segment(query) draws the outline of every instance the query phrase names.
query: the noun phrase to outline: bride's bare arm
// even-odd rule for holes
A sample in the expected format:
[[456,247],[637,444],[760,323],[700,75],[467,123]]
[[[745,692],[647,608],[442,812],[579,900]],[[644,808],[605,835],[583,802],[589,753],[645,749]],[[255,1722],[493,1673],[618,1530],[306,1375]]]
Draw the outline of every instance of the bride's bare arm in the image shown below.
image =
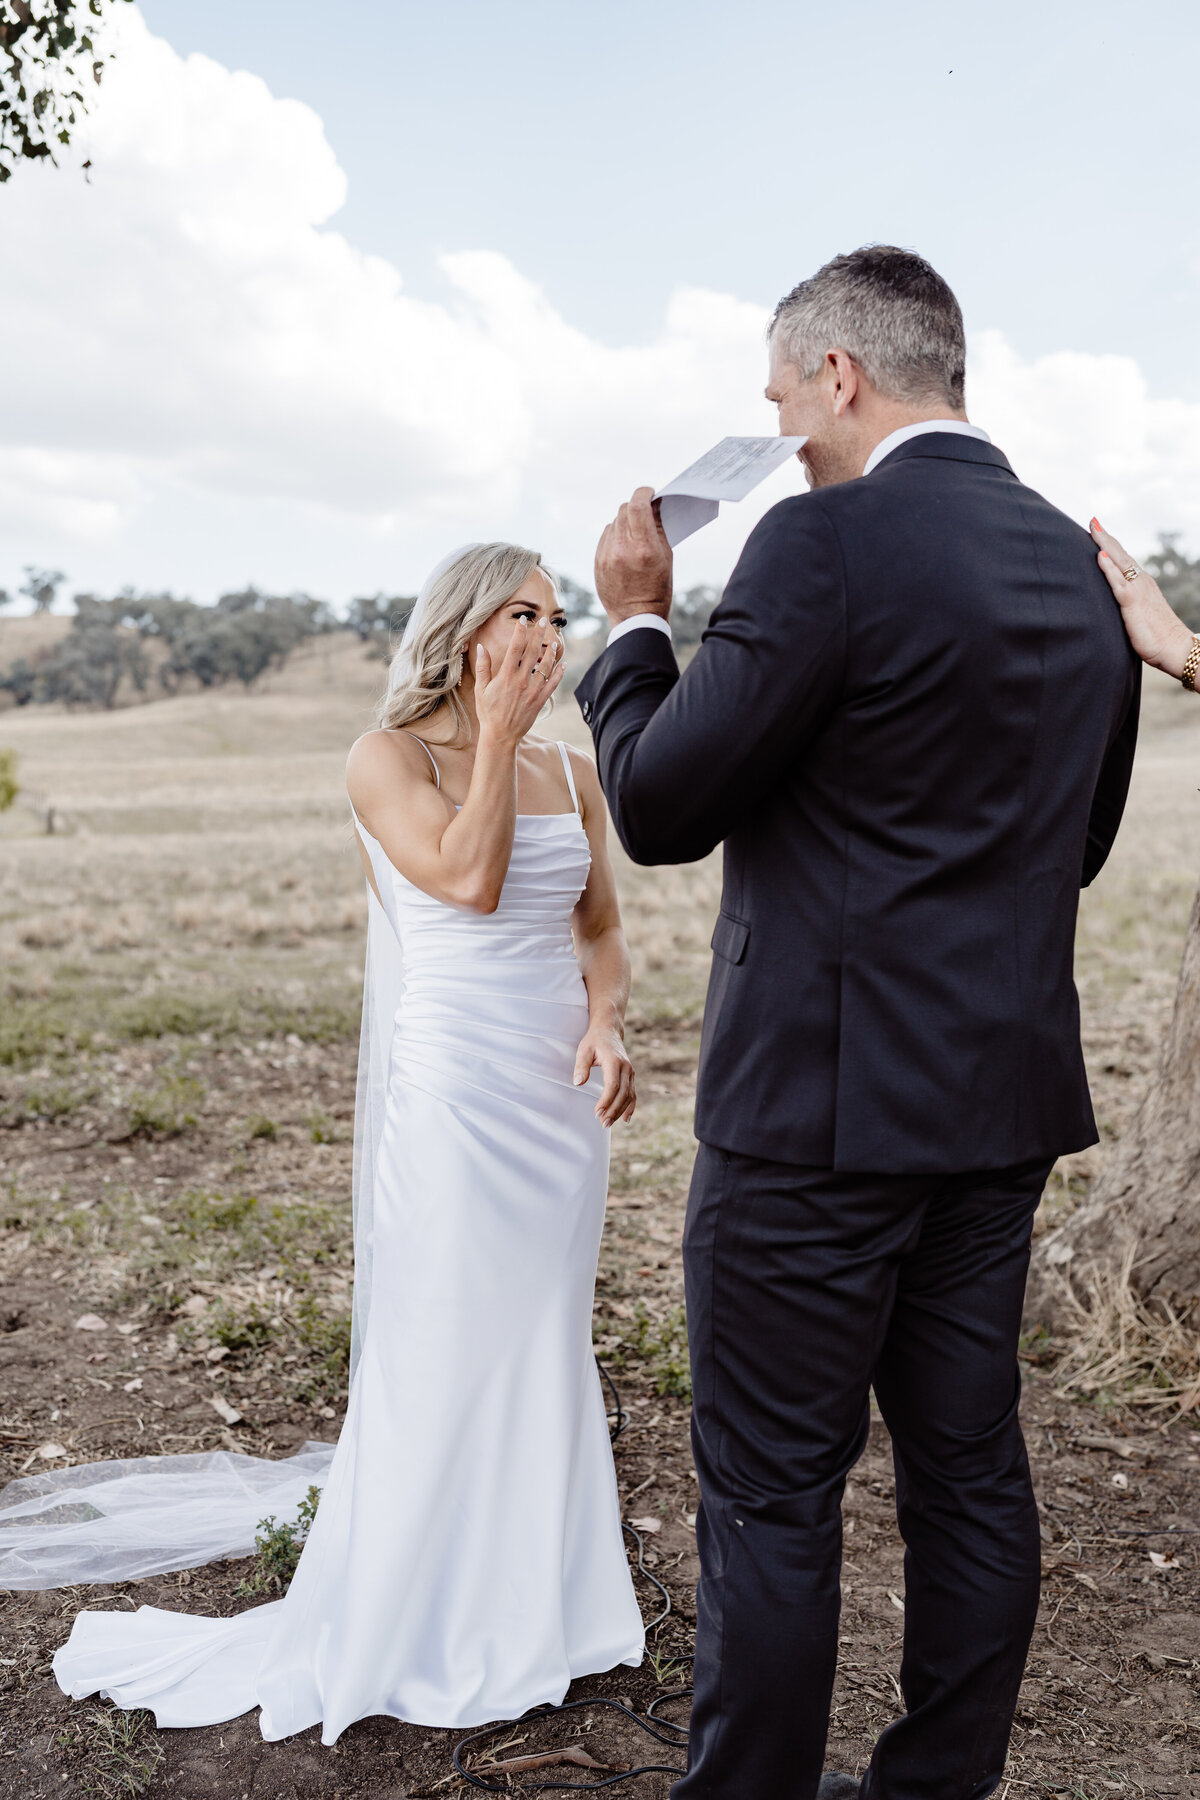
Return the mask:
[[584,1082],[592,1066],[600,1065],[605,1083],[595,1113],[606,1126],[632,1118],[636,1102],[633,1068],[623,1045],[625,1011],[630,991],[630,963],[607,844],[607,813],[596,768],[590,758],[572,750],[571,758],[592,856],[589,880],[574,913],[573,925],[578,957],[588,995],[589,1027],[578,1048],[575,1071],[576,1084]]
[[426,752],[406,732],[383,730],[367,733],[353,745],[347,764],[347,787],[354,811],[394,865],[406,878],[438,901],[487,914],[496,910],[511,856],[516,814],[516,749],[562,678],[561,662],[546,676],[542,651],[523,622],[518,622],[503,661],[493,670],[486,647],[477,647],[475,671],[475,701],[480,727],[466,801],[458,811],[435,785]]

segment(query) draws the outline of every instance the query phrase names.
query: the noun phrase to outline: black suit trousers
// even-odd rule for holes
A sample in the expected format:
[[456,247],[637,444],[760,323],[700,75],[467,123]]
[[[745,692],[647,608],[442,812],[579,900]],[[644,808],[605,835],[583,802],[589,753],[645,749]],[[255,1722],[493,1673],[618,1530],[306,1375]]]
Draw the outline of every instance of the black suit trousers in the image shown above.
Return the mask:
[[982,1800],[1000,1780],[1039,1595],[1040,1531],[1018,1411],[1017,1344],[1033,1217],[1050,1165],[1044,1160],[996,1172],[930,1176],[843,1173],[771,1161],[700,1145],[689,1202],[684,1249],[694,1394],[693,1443],[700,1492],[697,1650],[688,1773],[673,1787],[671,1800],[812,1800],[822,1771],[837,1650],[843,1486],[866,1441],[872,1385],[893,1443],[898,1523],[906,1548],[902,1688],[907,1712],[881,1734],[865,1779],[864,1800]]

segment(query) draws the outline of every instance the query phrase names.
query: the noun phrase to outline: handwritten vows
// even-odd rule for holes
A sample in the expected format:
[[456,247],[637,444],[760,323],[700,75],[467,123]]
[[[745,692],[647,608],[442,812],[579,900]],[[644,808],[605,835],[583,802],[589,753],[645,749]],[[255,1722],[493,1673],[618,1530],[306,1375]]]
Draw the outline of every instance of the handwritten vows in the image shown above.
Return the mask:
[[718,516],[720,501],[739,502],[779,466],[796,453],[807,440],[805,436],[780,436],[772,437],[726,437],[656,494],[662,526],[672,548]]

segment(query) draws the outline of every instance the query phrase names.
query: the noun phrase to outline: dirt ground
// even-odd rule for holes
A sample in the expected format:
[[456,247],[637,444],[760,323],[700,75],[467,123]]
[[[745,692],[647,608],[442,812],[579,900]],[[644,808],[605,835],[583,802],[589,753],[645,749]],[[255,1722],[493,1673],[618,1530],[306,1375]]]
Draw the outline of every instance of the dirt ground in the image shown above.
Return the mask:
[[[0,825],[0,1480],[103,1458],[226,1448],[282,1457],[309,1439],[335,1440],[343,1412],[351,1287],[349,1190],[364,893],[347,822],[342,772],[346,747],[368,721],[380,671],[346,633],[312,646],[246,696],[224,689],[96,715],[33,707],[0,715],[0,744],[17,750],[22,797]],[[1034,1342],[1027,1353],[1024,1413],[1044,1523],[1044,1602],[1001,1797],[1200,1796],[1200,1420],[1133,1409],[1118,1390],[1071,1401],[1057,1395],[1053,1347]],[[597,1290],[595,1348],[618,1387],[627,1419],[614,1447],[625,1517],[640,1524],[647,1568],[672,1599],[643,1666],[577,1684],[578,1710],[502,1729],[471,1748],[477,1778],[503,1787],[495,1761],[582,1743],[603,1764],[682,1763],[670,1729],[653,1739],[626,1713],[684,1721],[696,1567],[679,1240],[693,1147],[690,1126],[699,1012],[719,883],[719,857],[682,869],[640,869],[615,858],[636,975],[631,1040],[641,1095],[634,1125],[614,1134],[610,1208]],[[323,1749],[315,1732],[267,1746],[252,1716],[209,1730],[157,1733],[148,1717],[62,1696],[48,1666],[80,1608],[155,1604],[220,1614],[244,1608],[252,1558],[116,1587],[0,1594],[0,1800],[136,1796],[261,1800],[470,1794],[452,1765],[453,1735],[369,1719]],[[1102,1143],[1055,1169],[1039,1227],[1079,1203],[1143,1093],[1170,1010],[1195,871],[1200,708],[1172,682],[1150,679],[1128,816],[1109,867],[1082,899],[1076,968]],[[858,1772],[878,1731],[896,1713],[903,1582],[886,1433],[877,1423],[847,1493],[842,1654],[827,1763]],[[671,1776],[652,1772],[614,1791],[662,1800]],[[565,703],[548,733],[586,743],[576,708]],[[658,1590],[637,1577],[647,1621],[662,1609]],[[7,628],[0,620],[0,661],[24,652]]]
[[[228,1306],[287,1321],[307,1293],[324,1319],[344,1317],[348,1302],[344,1248],[353,1092],[351,1049],[278,1040],[251,1049],[193,1046],[185,1066],[165,1061],[161,1044],[93,1056],[89,1099],[62,1118],[30,1109],[46,1102],[28,1082],[6,1081],[2,1146],[7,1180],[0,1349],[5,1379],[0,1434],[5,1478],[61,1462],[227,1446],[275,1456],[337,1433],[345,1398],[327,1342],[284,1329],[224,1353],[208,1326]],[[1184,1422],[1162,1431],[1120,1409],[1057,1399],[1052,1368],[1026,1362],[1025,1416],[1043,1518],[1044,1598],[1002,1795],[1200,1796],[1200,1433]],[[316,1730],[276,1745],[261,1742],[253,1715],[210,1730],[156,1732],[148,1719],[62,1696],[48,1666],[79,1608],[151,1604],[223,1614],[248,1604],[233,1592],[252,1566],[247,1560],[112,1587],[7,1594],[0,1605],[0,1795],[12,1800],[82,1794],[299,1800],[307,1796],[407,1797],[468,1792],[450,1763],[455,1734],[368,1719],[323,1749]],[[677,1315],[683,1191],[672,1157],[667,1180],[656,1185],[654,1121],[637,1159],[619,1155],[597,1299],[597,1349],[618,1385],[627,1420],[615,1446],[625,1518],[641,1521],[646,1564],[672,1598],[645,1665],[576,1684],[572,1699],[616,1701],[638,1715],[686,1683],[694,1614],[696,1492],[689,1451]],[[831,1729],[828,1766],[861,1771],[876,1733],[897,1713],[902,1581],[887,1433],[878,1421],[848,1490],[841,1664]],[[507,1757],[576,1744],[607,1765],[681,1762],[679,1752],[647,1736],[619,1710],[594,1706],[500,1731],[473,1751],[485,1779],[489,1740]],[[648,1107],[686,1105],[693,1080],[695,1032],[656,1022],[633,1035]],[[229,1217],[228,1195],[253,1193],[270,1218]],[[670,1775],[641,1775],[627,1790],[660,1800]],[[195,1112],[161,1117],[181,1081]],[[646,1619],[661,1610],[658,1592],[638,1578]],[[159,1122],[129,1129],[158,1093]],[[657,1711],[684,1721],[686,1700],[667,1699]],[[215,1395],[243,1416],[228,1426],[211,1403]]]

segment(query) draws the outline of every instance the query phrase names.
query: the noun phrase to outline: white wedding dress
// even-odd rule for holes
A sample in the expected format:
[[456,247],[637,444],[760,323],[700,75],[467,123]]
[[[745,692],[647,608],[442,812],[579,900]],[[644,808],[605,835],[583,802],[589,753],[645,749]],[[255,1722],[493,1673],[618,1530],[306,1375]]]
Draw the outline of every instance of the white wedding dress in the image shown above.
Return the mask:
[[[588,1024],[586,996],[572,944],[571,918],[591,863],[566,750],[560,747],[572,804],[568,813],[520,816],[498,911],[470,915],[432,899],[399,874],[361,824],[387,921],[372,896],[372,930],[395,931],[404,956],[402,1004],[381,1009],[390,1050],[383,1107],[365,1129],[373,1168],[373,1218],[356,1219],[356,1244],[369,1245],[369,1312],[356,1301],[357,1342],[346,1419],[329,1464],[316,1517],[286,1596],[223,1620],[156,1608],[81,1612],[52,1666],[62,1689],[77,1698],[97,1691],[124,1707],[149,1707],[161,1727],[218,1723],[259,1706],[262,1737],[275,1740],[320,1723],[326,1745],[356,1720],[379,1713],[434,1727],[473,1727],[561,1699],[573,1678],[642,1660],[643,1630],[624,1546],[605,1408],[591,1344],[593,1287],[607,1190],[608,1136],[594,1115],[599,1075],[573,1086],[575,1049]],[[238,1485],[249,1481],[234,1536],[266,1511],[261,1489],[276,1469],[293,1500],[303,1494],[324,1447],[310,1443],[290,1467],[244,1457],[169,1457],[72,1469],[53,1495],[54,1477],[14,1483],[0,1498],[0,1585],[56,1586],[130,1567],[125,1541],[137,1536],[157,1569],[180,1567]],[[98,1527],[77,1516],[105,1506],[105,1469],[125,1498]],[[99,1559],[86,1540],[104,1528],[111,1542]],[[359,1115],[372,1107],[360,1084]]]

